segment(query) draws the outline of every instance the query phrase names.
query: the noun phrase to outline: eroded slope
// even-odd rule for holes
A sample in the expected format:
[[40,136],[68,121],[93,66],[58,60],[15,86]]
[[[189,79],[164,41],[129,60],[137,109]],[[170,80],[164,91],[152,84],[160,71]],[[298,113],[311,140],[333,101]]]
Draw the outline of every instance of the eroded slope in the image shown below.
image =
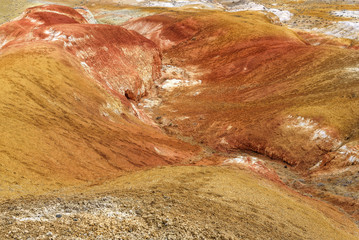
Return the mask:
[[42,191],[50,185],[56,188],[60,187],[64,184],[74,184],[80,181],[88,181],[117,176],[125,172],[149,166],[164,165],[182,162],[196,148],[164,136],[159,130],[145,124],[132,115],[130,111],[120,101],[102,89],[86,76],[79,64],[54,46],[48,45],[42,44],[11,51],[1,56],[0,74],[2,82],[0,108],[1,129],[2,135],[0,140],[1,152],[1,182],[2,198],[8,194],[22,195],[31,192]]
[[[230,153],[239,155],[221,159],[237,162],[257,171],[257,162],[242,157],[241,150],[248,150],[263,154],[275,160],[283,161],[300,174],[304,185],[296,180],[290,180],[290,173],[280,174],[285,182],[306,194],[313,195],[339,206],[358,220],[359,208],[356,192],[359,186],[358,171],[358,66],[359,53],[354,49],[332,44],[313,46],[305,39],[285,27],[276,25],[272,19],[262,13],[240,12],[231,15],[218,12],[199,12],[194,9],[194,13],[173,12],[163,13],[127,22],[124,27],[138,31],[159,44],[164,52],[163,79],[157,82],[159,96],[143,100],[142,105],[151,111],[159,124],[172,134],[194,138],[196,142],[209,146],[219,154]],[[211,158],[200,163],[219,163],[218,159]]]
[[[244,149],[258,152],[288,163],[302,174],[329,180],[323,172],[332,176],[343,173],[355,183],[358,156],[357,101],[358,53],[342,40],[315,46],[308,37],[283,27],[276,16],[267,12],[223,12],[153,8],[122,8],[118,13],[115,6],[107,5],[113,12],[102,9],[97,3],[92,6],[102,18],[129,13],[136,16],[160,14],[127,22],[124,26],[150,38],[152,42],[134,32],[107,25],[90,25],[97,22],[85,7],[74,9],[57,6],[43,6],[30,9],[19,19],[2,26],[0,71],[3,87],[0,93],[0,129],[4,134],[0,144],[2,199],[15,198],[30,194],[27,199],[4,202],[1,223],[4,237],[40,236],[45,237],[115,237],[114,232],[130,238],[160,237],[195,238],[201,237],[246,238],[330,239],[350,239],[357,229],[348,218],[323,204],[289,193],[273,170],[267,168],[260,159],[238,152]],[[156,166],[195,163],[199,165],[218,164],[244,165],[280,184],[274,185],[239,171],[208,167],[195,168],[189,167],[158,169],[132,174],[104,184],[105,180],[113,179],[127,172]],[[349,214],[358,218],[358,201],[331,195],[322,182],[322,192],[306,191],[342,207]],[[165,131],[206,149],[199,154],[201,149],[167,136],[141,111],[142,106]],[[161,65],[159,47],[163,53],[162,79],[158,79]],[[300,180],[291,185],[298,189],[307,187]],[[25,225],[33,232],[23,231]],[[37,193],[49,195],[37,198]],[[84,195],[77,199],[78,191]],[[150,98],[140,99],[148,94]]]
[[[163,91],[164,100],[158,114],[165,115],[184,133],[195,137],[200,141],[220,150],[247,149],[262,153],[274,158],[278,158],[305,171],[319,167],[343,167],[357,163],[355,154],[341,153],[343,149],[356,144],[358,138],[357,121],[357,99],[358,85],[356,80],[358,76],[357,65],[359,55],[358,51],[327,46],[310,46],[293,32],[283,27],[274,25],[263,14],[242,12],[231,15],[219,13],[197,13],[195,17],[191,13],[164,14],[143,18],[124,24],[126,28],[137,30],[159,44],[164,51],[164,63],[185,69],[188,74],[167,76],[167,78],[182,78],[182,80],[195,82],[201,80],[204,84],[173,91]],[[150,25],[154,31],[147,31]],[[189,118],[182,122],[181,117]]]
[[145,95],[147,91],[151,86],[153,81],[159,77],[159,74],[161,61],[159,52],[156,46],[152,42],[135,32],[128,31],[118,26],[90,24],[87,19],[74,9],[59,5],[45,5],[27,9],[19,19],[2,25],[0,28],[0,45],[2,49],[15,45],[22,44],[31,44],[35,42],[49,42],[63,49],[71,54],[77,59],[92,78],[101,84],[111,92],[120,97],[125,95],[129,98],[136,100]]

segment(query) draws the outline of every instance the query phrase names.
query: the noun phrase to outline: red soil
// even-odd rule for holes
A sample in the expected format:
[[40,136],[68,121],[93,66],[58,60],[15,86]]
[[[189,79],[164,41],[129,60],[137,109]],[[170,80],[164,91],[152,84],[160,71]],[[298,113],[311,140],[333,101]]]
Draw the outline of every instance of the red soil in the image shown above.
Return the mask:
[[[340,97],[358,89],[359,85],[352,83],[349,90],[342,80],[346,69],[356,65],[359,52],[327,45],[314,47],[294,32],[284,27],[275,25],[262,14],[247,12],[233,14],[211,13],[185,13],[178,12],[158,15],[130,21],[123,26],[138,31],[155,42],[168,44],[161,44],[165,63],[174,65],[187,69],[197,69],[197,78],[203,81],[204,85],[181,90],[181,94],[175,93],[164,94],[164,104],[156,113],[166,115],[178,128],[172,130],[195,138],[199,141],[221,151],[232,151],[238,149],[252,150],[284,161],[305,173],[321,160],[327,159],[326,154],[335,151],[343,143],[349,134],[354,142],[359,136],[351,134],[357,126],[347,124],[351,121],[356,121],[357,98]],[[307,128],[296,122],[300,119],[314,125]],[[325,132],[326,136],[315,139],[315,130]],[[175,120],[181,116],[187,116],[191,119],[187,121]],[[342,109],[340,113],[329,109],[334,107]],[[339,167],[344,164],[333,163],[333,167]],[[196,91],[201,91],[197,96],[192,94]],[[177,112],[167,111],[175,108]],[[148,32],[149,25],[153,30]]]
[[[355,66],[359,54],[350,50],[327,46],[313,47],[293,32],[274,24],[262,14],[244,13],[237,15],[212,14],[164,14],[136,20],[129,23],[124,27],[138,31],[151,39],[146,39],[139,34],[121,27],[105,25],[89,25],[81,15],[69,8],[58,6],[44,6],[30,9],[18,20],[0,26],[1,74],[4,89],[0,94],[0,115],[3,135],[0,144],[6,151],[0,152],[2,159],[1,187],[9,187],[9,195],[36,193],[39,185],[46,190],[60,188],[64,185],[73,186],[75,182],[92,181],[96,184],[129,171],[164,165],[185,165],[199,159],[200,148],[165,135],[158,129],[143,123],[147,119],[130,100],[137,100],[146,95],[155,80],[160,77],[161,55],[156,43],[162,49],[165,63],[179,66],[185,69],[195,69],[189,79],[196,79],[198,74],[205,84],[169,93],[162,91],[163,105],[153,112],[170,119],[171,124],[165,127],[168,132],[192,137],[196,140],[222,152],[235,152],[240,149],[252,150],[285,161],[303,173],[309,173],[313,166],[320,162],[318,170],[329,170],[348,165],[348,160],[335,157],[339,142],[343,144],[358,139],[355,130],[358,106],[355,93],[359,85],[341,81],[342,68]],[[248,167],[261,175],[274,181],[281,182],[276,173],[260,162],[254,164],[247,158]],[[340,205],[356,218],[357,212],[351,211],[351,207],[357,208],[357,202],[328,195],[328,199],[336,205]],[[329,139],[313,139],[314,130],[324,130]],[[132,116],[112,95],[119,97],[142,122]],[[314,126],[310,130],[296,126],[301,118]],[[218,164],[219,157],[214,159],[202,159],[197,165]],[[88,75],[97,81],[107,92],[87,80]],[[87,77],[78,68],[82,66],[87,73]],[[327,110],[328,106],[335,106],[334,112]],[[190,117],[185,121],[178,119],[183,116]],[[13,191],[13,186],[19,186],[19,190]]]
[[[263,154],[273,159],[279,159],[291,167],[303,176],[320,176],[325,173],[332,179],[341,179],[341,173],[355,175],[358,171],[359,155],[357,149],[359,137],[359,84],[356,71],[359,57],[359,52],[355,50],[355,43],[347,40],[295,32],[284,27],[271,24],[271,20],[258,13],[244,12],[233,14],[198,12],[192,13],[172,12],[130,21],[123,26],[138,31],[160,45],[163,52],[163,63],[187,69],[188,81],[202,79],[202,85],[177,89],[171,92],[160,90],[162,105],[154,110],[155,116],[163,116],[163,127],[170,133],[189,137],[222,153],[235,153],[239,150],[248,150]],[[304,191],[338,206],[358,220],[358,201],[352,198],[342,196],[349,194],[347,189],[337,191],[337,186],[328,180],[325,194],[310,187]],[[258,171],[262,175],[275,180],[277,175]],[[179,78],[175,75],[171,76],[163,75],[169,78]],[[211,164],[204,160],[198,164]],[[352,186],[358,186],[358,182],[353,181]]]
[[157,79],[160,75],[160,67],[161,61],[159,52],[156,45],[136,32],[130,31],[118,26],[86,24],[88,22],[77,11],[71,8],[62,6],[52,5],[31,8],[23,14],[21,19],[4,24],[0,28],[0,41],[5,43],[1,51],[13,45],[26,44],[45,41],[50,42],[70,53],[79,61],[88,73],[106,89],[116,95],[126,96],[131,99],[136,100],[145,95],[152,84],[153,80]]
[[[152,121],[136,106],[134,101],[144,96],[151,87],[153,81],[160,77],[161,59],[160,52],[155,44],[138,33],[117,26],[90,24],[78,13],[71,8],[60,6],[44,6],[28,9],[19,20],[0,25],[0,39],[2,91],[0,93],[0,117],[2,137],[0,141],[1,151],[0,188],[10,189],[4,194],[26,194],[49,189],[55,189],[85,181],[94,181],[105,180],[132,171],[156,166],[185,164],[194,156],[200,153],[200,148],[165,135],[161,130],[151,125]],[[12,188],[19,183],[20,187],[17,193]]]

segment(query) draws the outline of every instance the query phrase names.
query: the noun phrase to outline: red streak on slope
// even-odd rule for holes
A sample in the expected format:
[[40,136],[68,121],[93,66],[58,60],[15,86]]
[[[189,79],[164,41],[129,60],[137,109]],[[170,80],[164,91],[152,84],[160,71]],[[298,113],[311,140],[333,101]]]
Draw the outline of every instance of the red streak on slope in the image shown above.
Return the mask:
[[14,45],[45,41],[50,42],[62,48],[73,55],[89,75],[91,76],[106,89],[116,95],[136,100],[145,95],[155,79],[160,76],[160,71],[161,57],[156,45],[151,41],[142,36],[136,32],[127,30],[119,26],[90,24],[75,10],[71,8],[63,6],[52,5],[31,8],[26,11],[20,19],[5,24],[0,27],[0,45],[2,50]]

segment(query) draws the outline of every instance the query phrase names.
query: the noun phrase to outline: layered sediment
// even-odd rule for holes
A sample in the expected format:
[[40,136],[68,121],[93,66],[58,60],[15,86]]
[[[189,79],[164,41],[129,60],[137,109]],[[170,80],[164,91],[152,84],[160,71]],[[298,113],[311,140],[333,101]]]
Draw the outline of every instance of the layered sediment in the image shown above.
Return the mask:
[[[0,199],[3,211],[0,217],[0,235],[5,238],[48,237],[115,238],[119,235],[127,239],[150,238],[223,238],[356,239],[359,232],[353,221],[359,220],[358,179],[359,162],[358,99],[359,54],[356,40],[344,29],[338,36],[319,30],[315,32],[298,27],[299,11],[294,3],[272,4],[266,1],[226,1],[136,2],[136,6],[119,6],[108,2],[90,1],[83,6],[63,1],[72,7],[60,5],[42,5],[29,8],[19,17],[0,26],[0,77],[2,86],[0,92]],[[354,5],[345,12],[333,12],[317,2],[318,12],[304,9],[301,13],[334,22],[341,18],[353,22],[356,17]],[[327,28],[313,21],[316,28]]]

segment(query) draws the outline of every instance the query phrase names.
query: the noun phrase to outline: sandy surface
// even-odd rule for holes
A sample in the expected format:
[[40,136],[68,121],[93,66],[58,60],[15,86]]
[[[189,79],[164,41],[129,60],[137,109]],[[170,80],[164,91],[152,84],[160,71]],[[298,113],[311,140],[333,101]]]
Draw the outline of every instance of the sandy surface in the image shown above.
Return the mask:
[[[290,120],[296,126],[312,123],[314,118],[336,127],[351,140],[358,139],[357,124],[357,87],[353,82],[357,77],[357,52],[345,48],[355,46],[355,41],[342,39],[331,41],[324,37],[296,33],[280,26],[287,24],[293,28],[325,28],[334,21],[351,20],[329,14],[333,6],[321,5],[315,10],[308,8],[297,9],[286,0],[282,4],[267,6],[295,13],[290,19],[279,23],[273,14],[267,19],[261,14],[236,12],[226,16],[221,13],[205,16],[196,12],[179,14],[181,22],[166,29],[170,41],[150,27],[144,32],[164,49],[164,78],[156,84],[160,94],[158,98],[145,100],[141,103],[147,110],[160,105],[156,111],[149,111],[161,129],[148,126],[127,112],[120,116],[111,111],[111,121],[101,116],[101,110],[117,110],[121,103],[91,81],[78,63],[52,46],[32,46],[0,57],[0,76],[3,80],[0,95],[0,117],[1,123],[0,156],[0,239],[107,239],[112,238],[137,239],[358,239],[358,228],[346,213],[358,217],[358,175],[353,172],[340,172],[335,175],[316,175],[304,179],[295,169],[281,163],[271,165],[278,173],[255,175],[248,171],[227,167],[155,167],[160,165],[219,164],[224,160],[235,159],[241,163],[242,159],[235,155],[239,145],[248,140],[238,141],[235,135],[226,135],[229,131],[234,132],[243,120],[246,129],[255,129],[248,136],[259,133],[268,137],[266,120],[284,106],[289,107],[283,114],[298,114]],[[71,6],[87,5],[100,23],[121,24],[132,18],[148,16],[169,11],[175,16],[175,9],[122,7],[110,1],[55,1]],[[298,137],[296,128],[279,133],[280,137],[269,139],[280,146],[288,146],[288,152],[297,150],[307,159],[307,131]],[[8,21],[19,15],[27,7],[46,2],[43,1],[9,1],[0,5],[0,23]],[[254,60],[246,53],[235,55],[232,44],[235,36],[244,41],[267,35],[273,37],[257,43],[259,57]],[[232,69],[254,70],[252,74],[241,88],[234,87],[239,81],[233,77]],[[260,49],[261,44],[271,46],[273,38],[277,38],[282,47]],[[310,198],[316,197],[341,208],[342,212],[334,207]],[[222,76],[228,76],[229,81],[220,85],[215,82]],[[281,184],[279,180],[309,197],[304,197]],[[263,93],[279,94],[277,98],[264,99]],[[263,87],[263,79],[270,79],[269,89]],[[194,48],[199,58],[185,62],[185,58],[192,59]],[[346,8],[354,11],[357,7],[343,4],[340,9]],[[270,65],[274,70],[262,75]],[[284,84],[277,79],[286,79],[291,84]],[[314,56],[318,63],[310,68]],[[268,181],[264,177],[274,178],[276,183]],[[134,1],[123,1],[119,4],[130,4]],[[302,71],[293,74],[299,65]],[[156,21],[171,20],[159,17]],[[264,109],[275,109],[264,114]],[[315,136],[324,136],[319,130]],[[253,35],[253,22],[257,31]],[[226,36],[223,31],[234,33]],[[258,126],[258,118],[264,123]],[[218,56],[227,56],[218,61]],[[250,118],[246,110],[251,109]],[[333,166],[341,164],[339,159]]]
[[268,181],[235,169],[210,167],[169,167],[142,171],[121,177],[116,180],[88,189],[80,189],[71,194],[56,193],[56,197],[46,196],[34,199],[30,197],[3,202],[0,208],[2,214],[0,218],[0,238],[49,239],[107,239],[111,238],[136,239],[274,239],[357,239],[352,233],[358,230],[339,213],[323,205],[324,214],[312,207],[319,204],[289,192]]

